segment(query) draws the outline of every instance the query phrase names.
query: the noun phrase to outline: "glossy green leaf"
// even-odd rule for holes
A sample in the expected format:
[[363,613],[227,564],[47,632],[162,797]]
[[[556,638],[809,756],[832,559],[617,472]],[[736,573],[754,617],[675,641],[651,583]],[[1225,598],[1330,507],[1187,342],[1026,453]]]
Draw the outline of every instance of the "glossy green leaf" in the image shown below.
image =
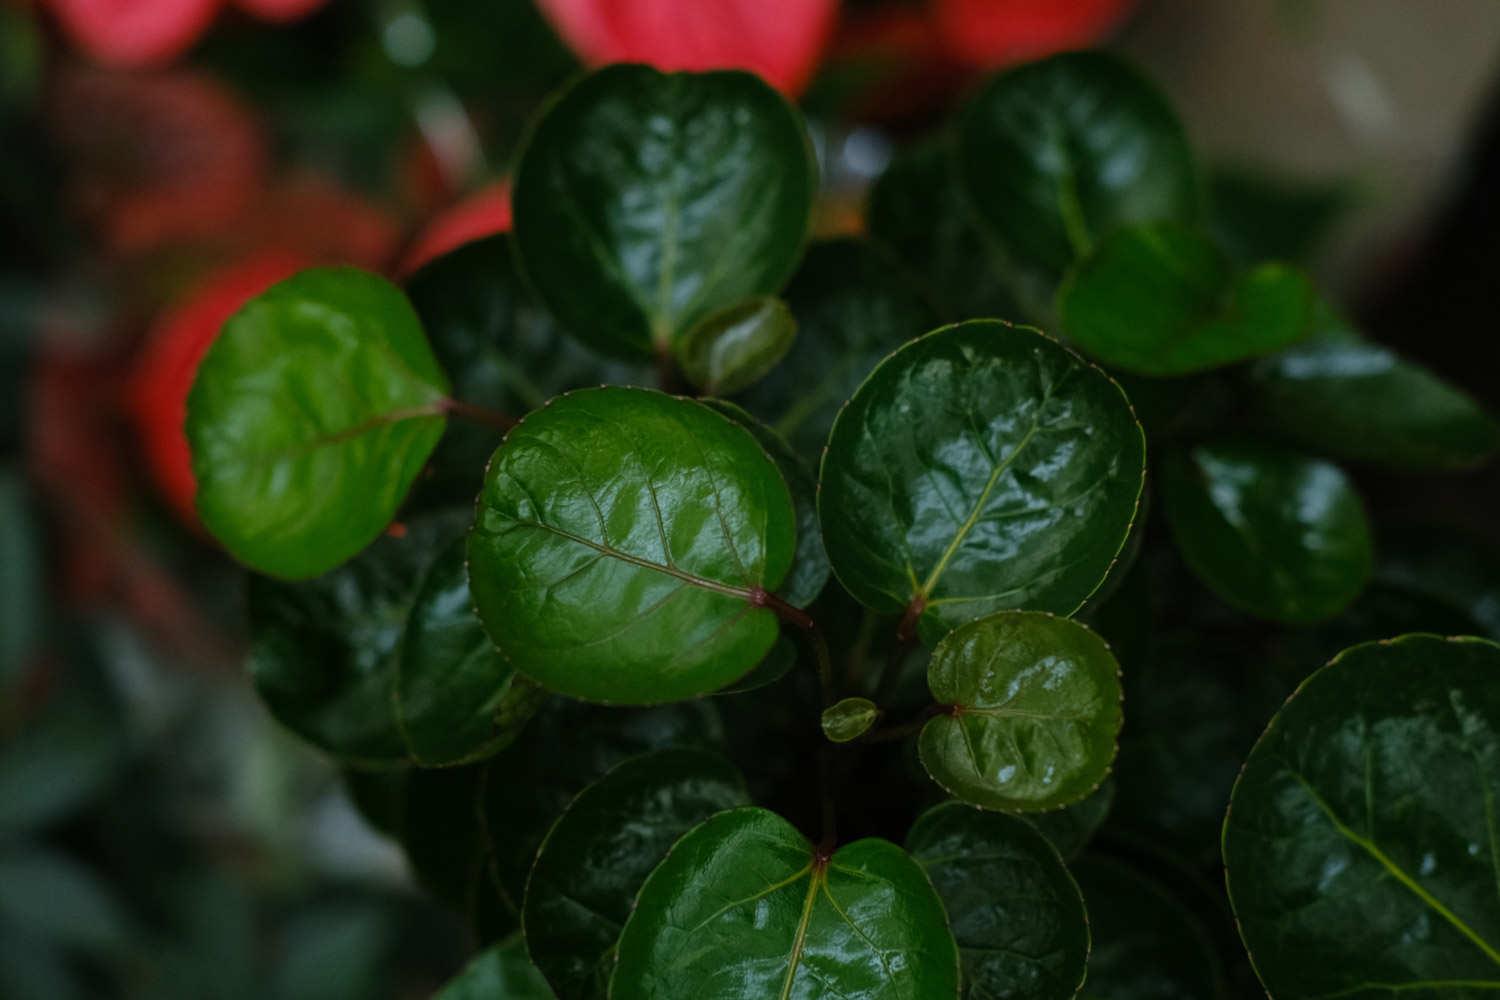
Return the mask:
[[770,686],[785,677],[795,666],[798,660],[798,643],[783,631],[764,658],[748,673],[736,681],[716,691],[715,695],[736,695],[758,690]]
[[395,717],[412,759],[423,766],[451,765],[484,758],[512,742],[542,702],[542,690],[516,672],[495,649],[476,614],[469,590],[465,541],[457,537],[430,566],[411,606],[396,664],[393,697]]
[[964,997],[974,1000],[1072,1000],[1084,978],[1090,947],[1089,927],[1082,895],[1055,848],[1024,820],[948,802],[927,811],[914,823],[906,847],[926,871],[943,902],[963,961]]
[[1373,558],[1370,532],[1361,500],[1343,472],[1334,465],[1291,452],[1258,445],[1203,445],[1168,457],[1162,479],[1163,502],[1174,537],[1188,564],[1224,601],[1260,617],[1284,622],[1309,622],[1330,617],[1351,604],[1371,574]]
[[819,514],[832,569],[849,592],[868,607],[884,613],[920,612],[919,631],[929,644],[965,621],[999,609],[1020,608],[1072,613],[1098,588],[1123,548],[1137,512],[1144,481],[1144,439],[1124,394],[1109,377],[1037,331],[991,321],[974,321],[938,330],[898,350],[878,366],[838,416],[830,437],[820,476]]
[[519,936],[491,947],[472,960],[466,968],[435,995],[433,1000],[554,1000],[555,996],[541,973],[528,958],[523,941]]
[[385,536],[345,566],[314,580],[292,584],[251,576],[248,597],[251,638],[248,667],[257,691],[274,716],[304,739],[347,762],[376,766],[405,763],[409,749],[397,721],[393,699],[405,625],[427,572],[439,554],[462,533],[461,514],[431,515],[411,522],[402,537]]
[[388,524],[443,433],[448,386],[412,308],[400,291],[379,277],[352,269],[307,270],[253,299],[226,324],[201,363],[189,398],[186,425],[198,489],[196,504],[205,525],[233,556],[260,572],[289,579],[311,578],[338,566],[371,543]]
[[529,953],[562,1000],[604,1000],[614,965],[616,944],[643,882],[681,836],[717,812],[749,804],[743,780],[732,764],[717,755],[695,750],[663,750],[626,761],[580,793],[554,825],[542,845],[528,880],[521,919]]
[[875,365],[896,347],[932,328],[937,317],[910,277],[883,248],[863,240],[839,239],[814,244],[784,293],[800,331],[785,361],[741,398],[745,406],[787,439],[800,454],[816,462],[837,412]]
[[1182,129],[1166,99],[1145,79],[1114,55],[1092,52],[1063,54],[993,77],[968,104],[959,118],[956,149],[958,177],[982,221],[1014,261],[1058,279],[1075,258],[1086,256],[1100,240],[1119,226],[1160,221],[1194,221],[1200,198],[1192,156]]
[[795,540],[794,508],[780,473],[750,432],[699,403],[646,390],[603,388],[569,393],[531,415],[509,434],[489,466],[468,551],[472,589],[481,618],[498,647],[517,668],[553,691],[588,700],[634,704],[665,702],[707,693],[743,676],[766,654],[779,632],[777,617],[756,596],[779,587],[791,566]]
[[771,297],[756,297],[706,317],[679,338],[674,347],[677,359],[688,380],[708,395],[734,395],[762,379],[790,350],[796,338],[796,323],[786,303]]
[[931,776],[951,794],[983,808],[1010,811],[1040,811],[1075,803],[1094,791],[1109,773],[1122,720],[1119,668],[1107,644],[1088,628],[1070,620],[1039,612],[1001,612],[959,627],[937,645],[927,671],[933,697],[947,710],[925,723],[919,739],[920,758]]
[[1278,1000],[1320,997],[1480,998],[1500,988],[1500,856],[1496,849],[1495,801],[1500,797],[1500,647],[1485,640],[1411,636],[1353,647],[1308,679],[1273,720],[1246,762],[1225,820],[1223,846],[1229,892],[1243,937],[1266,989]]
[[1116,784],[1113,777],[1107,779],[1084,799],[1058,810],[1031,815],[1026,818],[1053,846],[1065,860],[1070,860],[1085,848],[1109,815],[1116,793]]
[[1237,275],[1209,237],[1185,227],[1160,225],[1125,228],[1109,236],[1069,276],[1058,295],[1060,321],[1070,340],[1103,364],[1141,375],[1174,376],[1190,374],[1273,353],[1306,337],[1312,331],[1318,304],[1311,282],[1299,270],[1271,262]]
[[864,735],[878,720],[880,713],[878,706],[867,698],[859,697],[847,697],[823,710],[819,724],[826,738],[835,743],[847,743]]
[[958,997],[958,954],[942,905],[922,869],[899,847],[879,839],[860,840],[823,857],[791,824],[767,810],[749,807],[718,814],[684,836],[646,881],[620,939],[618,963],[610,987],[615,1000],[666,1000],[707,997],[780,997],[789,1000]]
[[1500,446],[1500,424],[1467,394],[1423,368],[1403,360],[1385,347],[1355,339],[1320,339],[1294,347],[1256,364],[1249,374],[1258,405],[1272,427],[1310,449],[1336,457],[1398,470],[1439,470],[1473,466],[1491,457]]
[[809,228],[817,170],[799,114],[764,82],[744,72],[662,73],[642,65],[615,65],[584,77],[551,103],[533,129],[520,158],[515,185],[515,234],[524,268],[547,305],[575,335],[610,355],[646,357],[669,350],[673,340],[706,316],[756,295],[775,294],[795,267]]

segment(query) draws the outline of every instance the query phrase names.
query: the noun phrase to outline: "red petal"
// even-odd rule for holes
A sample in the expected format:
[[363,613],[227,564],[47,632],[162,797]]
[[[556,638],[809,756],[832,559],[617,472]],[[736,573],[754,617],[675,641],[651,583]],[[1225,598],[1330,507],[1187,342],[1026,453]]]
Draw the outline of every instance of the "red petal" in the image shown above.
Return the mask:
[[989,67],[1014,63],[1093,44],[1113,30],[1134,5],[1134,0],[936,0],[936,13],[941,34],[952,57],[975,66]]
[[469,242],[510,230],[512,221],[509,184],[502,181],[487,186],[468,198],[440,213],[430,221],[414,241],[397,270],[403,276],[411,274],[427,263]]
[[63,27],[74,42],[96,60],[112,65],[133,67],[165,63],[185,52],[207,29],[218,12],[222,0],[49,0]]

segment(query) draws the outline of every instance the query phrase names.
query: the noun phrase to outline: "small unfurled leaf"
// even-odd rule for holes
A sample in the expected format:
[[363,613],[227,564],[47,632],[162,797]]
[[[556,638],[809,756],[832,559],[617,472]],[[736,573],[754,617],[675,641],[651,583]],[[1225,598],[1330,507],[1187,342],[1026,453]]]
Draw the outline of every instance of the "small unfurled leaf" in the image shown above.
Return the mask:
[[898,350],[878,366],[841,412],[833,428],[820,473],[819,515],[832,568],[851,595],[878,612],[914,615],[923,639],[933,643],[955,626],[995,610],[1017,608],[1072,613],[1100,586],[1127,541],[1144,483],[1144,437],[1121,390],[1108,376],[1039,332],[994,321],[973,321],[938,330]]
[[1109,366],[1146,376],[1184,376],[1272,353],[1307,337],[1313,331],[1319,306],[1312,284],[1299,270],[1272,262],[1237,275],[1227,260],[1205,235],[1184,227],[1161,225],[1126,228],[1111,235],[1073,271],[1059,293],[1059,316],[1067,336],[1091,356]]
[[823,733],[831,741],[837,743],[847,743],[864,735],[878,720],[880,713],[878,706],[867,698],[859,697],[847,697],[823,710],[820,723]]
[[1500,449],[1500,423],[1466,393],[1418,365],[1407,362],[1382,346],[1352,338],[1322,338],[1297,346],[1258,363],[1249,371],[1259,408],[1272,427],[1306,447],[1335,457],[1392,469],[1417,471],[1462,468],[1480,464]]
[[1023,819],[979,810],[950,801],[925,812],[907,835],[907,849],[925,870],[943,902],[963,961],[964,997],[970,1000],[1072,1000],[1084,978],[1090,947],[1089,925],[1080,891],[1055,848]]
[[675,346],[676,356],[688,380],[708,395],[729,396],[742,391],[762,379],[790,351],[796,336],[796,322],[785,303],[773,297],[757,297],[706,317],[679,338]]
[[1373,570],[1372,542],[1362,502],[1346,476],[1336,465],[1261,445],[1206,445],[1168,456],[1162,482],[1163,501],[1171,530],[1189,566],[1225,601],[1260,617],[1276,621],[1309,622],[1330,617],[1347,607],[1361,591]]
[[764,607],[764,594],[779,587],[791,567],[795,541],[794,507],[776,465],[747,430],[700,403],[647,390],[604,388],[567,394],[529,416],[509,434],[489,466],[469,547],[470,583],[482,621],[507,660],[547,688],[576,698],[643,705],[687,698],[715,690],[746,674],[768,652],[780,629],[775,613]]
[[611,996],[658,1000],[710,997],[841,997],[847,1000],[956,999],[959,988],[959,956],[940,901],[919,865],[896,845],[877,839],[863,839],[824,856],[784,819],[763,809],[748,807],[719,814],[684,835],[646,881],[620,939],[618,961],[611,983]]
[[1496,801],[1500,799],[1500,647],[1485,640],[1412,635],[1348,649],[1305,682],[1275,717],[1245,762],[1224,825],[1223,850],[1229,894],[1243,939],[1268,992],[1280,1000],[1335,996],[1480,997],[1500,988],[1500,856],[1496,852]]
[[663,73],[642,65],[616,65],[584,77],[550,105],[535,126],[519,160],[515,190],[515,236],[524,268],[546,304],[573,334],[610,355],[642,358],[669,351],[675,339],[707,316],[754,296],[777,293],[795,266],[809,229],[817,170],[800,115],[765,83],[743,72]]
[[541,973],[528,958],[523,939],[515,936],[482,952],[460,974],[450,981],[434,996],[433,1000],[554,1000],[555,996]]
[[922,762],[934,779],[954,796],[984,808],[1017,812],[1047,810],[1077,802],[1095,790],[1109,773],[1122,720],[1119,668],[1106,643],[1088,628],[1070,620],[1036,612],[1001,612],[960,627],[938,644],[927,671],[933,697],[947,710],[925,723],[918,743]]
[[228,322],[203,359],[188,400],[187,430],[198,489],[196,505],[206,527],[234,556],[260,572],[289,579],[311,578],[338,566],[371,543],[388,524],[444,431],[448,381],[435,359],[412,307],[398,289],[375,275],[351,269],[306,270],[253,299]]
[[681,836],[717,812],[749,804],[742,778],[734,766],[720,756],[700,750],[662,750],[624,762],[579,794],[550,830],[536,858],[527,884],[522,920],[528,951],[562,1000],[606,1000],[617,941],[643,882]]

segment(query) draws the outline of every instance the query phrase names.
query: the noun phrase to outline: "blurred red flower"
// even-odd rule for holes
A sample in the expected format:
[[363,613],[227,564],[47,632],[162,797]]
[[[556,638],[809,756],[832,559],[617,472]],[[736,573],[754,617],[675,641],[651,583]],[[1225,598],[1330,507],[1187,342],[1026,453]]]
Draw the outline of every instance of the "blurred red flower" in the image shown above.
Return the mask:
[[406,252],[397,270],[400,276],[410,275],[427,263],[469,242],[510,230],[512,222],[509,183],[501,181],[490,184],[453,206],[437,214],[420,232]]
[[[96,61],[113,66],[134,67],[162,65],[186,52],[215,20],[225,0],[44,0],[71,41]],[[262,19],[280,22],[295,20],[321,6],[327,0],[235,0],[235,5]]]
[[1134,0],[936,0],[933,9],[938,34],[947,53],[959,62],[982,68],[1013,64],[1093,44],[1118,26],[1134,5]]

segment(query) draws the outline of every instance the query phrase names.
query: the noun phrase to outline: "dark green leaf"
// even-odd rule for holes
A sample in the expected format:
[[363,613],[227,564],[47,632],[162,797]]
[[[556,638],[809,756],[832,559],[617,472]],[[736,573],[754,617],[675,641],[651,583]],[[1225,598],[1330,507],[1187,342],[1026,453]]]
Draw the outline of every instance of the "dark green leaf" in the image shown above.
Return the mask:
[[616,943],[643,882],[681,836],[714,813],[749,804],[742,777],[730,763],[717,755],[695,750],[661,750],[623,763],[579,794],[551,829],[541,847],[528,879],[522,918],[528,951],[562,1000],[604,1000],[614,965]]
[[1080,892],[1055,848],[1023,819],[980,811],[952,801],[930,809],[917,820],[907,838],[907,848],[926,871],[943,902],[963,961],[964,997],[974,1000],[1072,1000],[1083,981],[1090,948],[1089,926]]
[[989,321],[974,321],[938,330],[898,350],[878,366],[837,417],[821,469],[819,513],[833,571],[854,597],[879,612],[920,611],[919,629],[929,644],[959,624],[998,609],[1025,608],[1071,614],[1104,580],[1130,533],[1144,482],[1144,439],[1121,390],[1105,374],[1035,330]]
[[1038,270],[1055,282],[1075,259],[1087,255],[1100,240],[1122,225],[1164,221],[1194,221],[1199,211],[1199,193],[1193,160],[1184,133],[1170,106],[1155,87],[1117,57],[1098,52],[1065,54],[1018,68],[994,77],[963,110],[958,123],[957,164],[960,181],[984,224],[1016,263]]
[[7,466],[0,469],[0,594],[6,595],[0,602],[0,693],[23,672],[29,655],[36,652],[43,624],[43,598],[46,592],[40,547],[39,525],[33,515],[25,482],[17,470]]
[[1056,811],[1031,815],[1026,818],[1052,844],[1065,860],[1073,858],[1085,848],[1108,816],[1115,797],[1116,786],[1113,777],[1106,779],[1098,788],[1084,799]]
[[1309,622],[1330,617],[1347,607],[1360,593],[1371,573],[1373,557],[1370,534],[1362,504],[1346,476],[1337,466],[1286,451],[1255,445],[1206,445],[1170,456],[1165,465],[1162,487],[1165,510],[1175,538],[1188,564],[1224,601],[1260,617],[1285,622]]
[[73,815],[106,788],[122,767],[127,744],[118,720],[118,708],[102,699],[89,698],[80,692],[66,691],[54,696],[39,714],[0,744],[0,839],[39,831]]
[[735,682],[713,693],[720,695],[736,695],[765,688],[781,679],[794,668],[798,660],[797,643],[784,632],[778,638],[764,658],[747,674]]
[[921,997],[925,1000],[958,997],[958,954],[941,904],[923,871],[900,847],[878,839],[860,840],[824,857],[788,822],[765,810],[748,806],[717,815],[683,837],[646,881],[620,940],[618,962],[611,984],[611,997],[638,1000],[711,997],[843,998],[850,1000]]
[[284,949],[270,981],[269,995],[277,1000],[365,1000],[378,995],[391,976],[391,948],[396,928],[389,910],[356,901],[337,901],[316,904],[287,922],[283,930]]
[[1500,448],[1500,424],[1468,395],[1425,369],[1404,361],[1384,347],[1356,339],[1317,339],[1261,361],[1252,368],[1249,376],[1261,410],[1274,428],[1308,448],[1336,457],[1398,470],[1424,470],[1461,468],[1481,463]]
[[1058,294],[1060,321],[1069,338],[1101,363],[1145,376],[1177,376],[1203,371],[1275,352],[1306,337],[1313,328],[1318,299],[1310,282],[1300,271],[1271,262],[1238,275],[1208,238],[1195,230],[1169,225],[1130,227],[1111,234],[1071,274]]
[[1268,260],[1282,260],[1304,264],[1356,200],[1353,185],[1345,181],[1318,181],[1279,176],[1258,170],[1231,167],[1214,169],[1210,178],[1211,229],[1218,241],[1238,263],[1249,266]]
[[484,819],[486,781],[489,764],[466,767],[411,771],[406,781],[400,825],[401,842],[414,874],[427,892],[462,915],[483,943],[495,940],[518,927],[522,888],[516,885],[513,892],[496,878],[491,841]]
[[867,698],[859,697],[847,697],[825,709],[822,713],[820,722],[821,728],[826,738],[835,743],[846,743],[856,739],[868,732],[878,719],[880,714],[878,706]]
[[1077,802],[1095,790],[1109,773],[1122,720],[1119,668],[1106,643],[1079,623],[1038,612],[1001,612],[959,627],[938,644],[928,668],[929,687],[945,712],[925,723],[918,743],[922,762],[934,779],[951,794],[987,809],[1036,812]]
[[519,161],[515,190],[515,234],[524,268],[548,306],[574,334],[606,353],[644,358],[670,349],[673,340],[708,315],[756,295],[776,293],[795,267],[809,228],[817,171],[800,117],[772,88],[743,72],[663,74],[642,65],[616,65],[586,76],[553,101],[533,130]]
[[[1500,642],[1500,554],[1491,543],[1470,533],[1436,525],[1420,524],[1383,532],[1380,539],[1380,561],[1376,576],[1384,584],[1442,606],[1473,623],[1458,632],[1479,633]],[[1420,631],[1440,631],[1424,625]]]
[[734,395],[761,380],[790,351],[796,336],[796,322],[786,304],[773,297],[757,297],[707,316],[678,339],[675,349],[677,358],[687,379],[708,395]]
[[125,946],[132,932],[127,915],[99,877],[64,854],[45,848],[19,845],[0,853],[0,921],[21,925],[41,937],[65,946],[101,952],[117,952]]
[[503,943],[495,945],[479,955],[456,977],[437,993],[433,1000],[554,1000],[554,995],[540,972],[527,957],[523,940],[518,936]]
[[201,363],[188,402],[187,430],[197,485],[197,506],[205,525],[235,557],[263,573],[290,579],[311,578],[338,566],[372,542],[390,521],[444,431],[448,381],[435,360],[412,307],[398,289],[374,275],[350,269],[309,270],[279,284],[246,305],[226,325]]
[[480,615],[498,647],[517,668],[553,691],[600,702],[657,703],[708,693],[744,675],[766,654],[779,632],[778,619],[755,596],[779,587],[791,566],[795,541],[794,509],[780,473],[750,432],[699,403],[646,390],[605,388],[569,393],[531,415],[510,433],[490,465],[468,549],[471,585]]

